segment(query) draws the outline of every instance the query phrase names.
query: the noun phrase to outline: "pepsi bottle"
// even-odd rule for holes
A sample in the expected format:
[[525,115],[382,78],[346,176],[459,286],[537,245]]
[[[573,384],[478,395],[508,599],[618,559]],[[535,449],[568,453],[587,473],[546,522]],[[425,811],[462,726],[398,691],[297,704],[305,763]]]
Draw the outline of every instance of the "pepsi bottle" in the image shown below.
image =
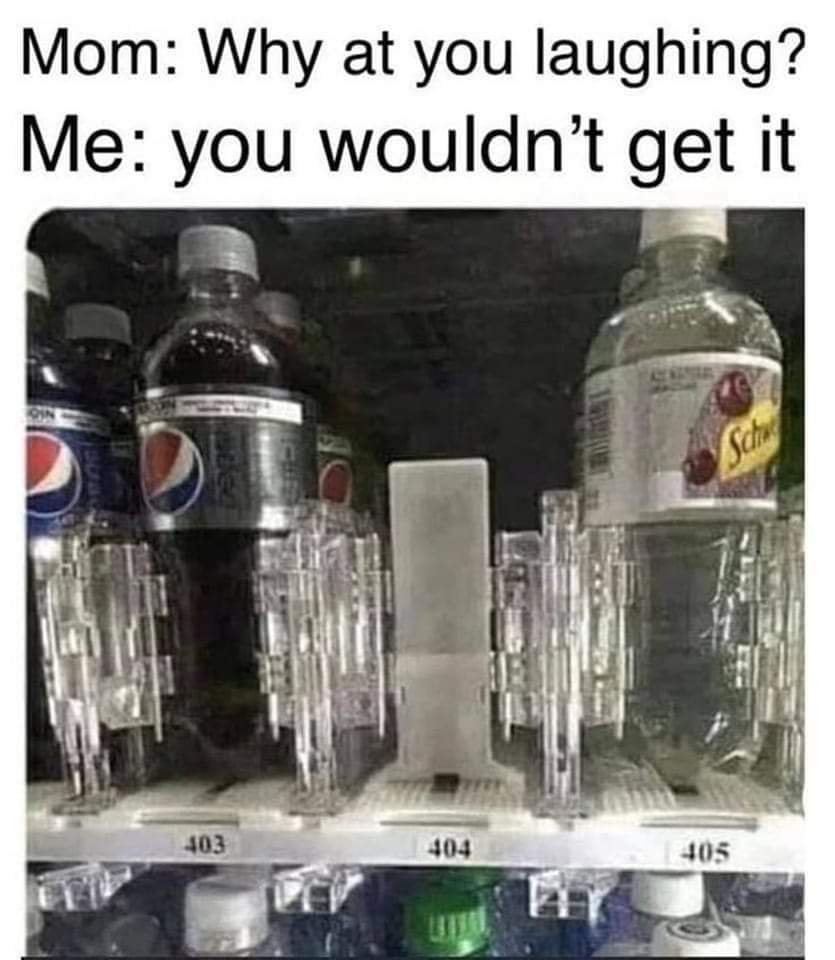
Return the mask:
[[27,252],[27,404],[26,427],[27,537],[27,612],[28,774],[31,779],[60,777],[60,766],[57,747],[49,722],[35,594],[33,559],[51,556],[56,536],[86,520],[101,507],[104,471],[108,439],[108,423],[84,392],[80,366],[62,338],[59,324],[49,307],[49,292],[43,263],[34,253]]
[[[125,312],[113,306],[95,303],[80,303],[68,307],[64,315],[65,336],[81,364],[81,383],[86,394],[101,404],[110,428],[110,439],[102,487],[102,500],[91,535],[95,541],[122,544],[133,541],[137,531],[139,501],[136,440],[133,418],[134,370],[130,318]],[[150,726],[124,726],[119,722],[100,732],[108,750],[112,782],[121,788],[137,788],[153,778],[157,754],[154,732]],[[101,678],[109,695],[114,689],[110,668],[119,674],[130,657],[131,645],[116,619],[109,615],[98,636],[103,658]],[[115,712],[121,713],[122,706],[120,702]],[[113,694],[118,702],[122,695]]]
[[302,324],[300,303],[293,295],[277,291],[263,291],[257,298],[257,307],[275,329],[276,335],[283,340],[294,357],[300,376],[307,386],[306,392],[316,400],[319,417],[315,440],[317,455],[317,485],[319,499],[352,507],[354,486],[353,446],[345,430],[338,403],[327,383],[327,371],[316,371],[305,360],[301,342]]
[[64,316],[66,338],[83,365],[83,386],[88,393],[99,398],[104,405],[110,428],[109,456],[103,494],[106,522],[116,530],[130,531],[139,506],[136,440],[133,418],[134,373],[130,317],[125,312],[113,306],[95,303],[82,303],[69,306]]
[[216,225],[187,228],[178,239],[178,273],[185,287],[185,302],[179,315],[147,349],[140,369],[136,419],[140,448],[140,472],[146,524],[162,566],[169,577],[169,596],[176,609],[179,648],[176,655],[177,715],[172,717],[180,771],[196,758],[199,768],[240,780],[257,773],[264,759],[258,747],[265,727],[255,659],[256,630],[253,576],[257,538],[289,532],[295,520],[295,507],[302,498],[315,497],[315,450],[311,448],[308,421],[315,418],[315,403],[294,389],[289,354],[253,305],[259,275],[253,239],[238,229]]
[[59,325],[49,309],[46,277],[42,262],[35,254],[27,253],[27,531],[29,540],[56,535],[90,513],[101,509],[109,428],[100,408],[85,391],[81,366],[64,341]]

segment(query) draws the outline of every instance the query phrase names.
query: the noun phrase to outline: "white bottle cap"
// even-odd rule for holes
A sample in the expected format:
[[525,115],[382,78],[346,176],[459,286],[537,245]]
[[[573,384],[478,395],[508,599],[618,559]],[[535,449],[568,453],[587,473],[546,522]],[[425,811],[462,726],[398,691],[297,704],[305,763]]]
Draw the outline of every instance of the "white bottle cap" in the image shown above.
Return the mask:
[[258,281],[258,272],[257,251],[253,240],[247,233],[234,227],[223,225],[200,225],[187,228],[178,235],[178,273],[181,277],[193,272],[216,270],[243,273]]
[[252,949],[265,941],[269,935],[268,908],[266,884],[253,876],[217,874],[201,878],[189,884],[185,893],[184,944],[187,951],[195,955],[224,955]]
[[709,920],[692,919],[683,921],[665,921],[657,925],[653,931],[650,949],[650,956],[659,957],[737,957],[741,955],[740,941],[735,932],[725,926]]
[[127,313],[113,306],[95,303],[81,303],[72,305],[65,311],[64,320],[66,337],[71,340],[92,339],[112,340],[130,345],[132,341],[130,319]]
[[633,909],[641,913],[659,917],[675,919],[696,916],[704,909],[704,886],[702,873],[664,872],[639,871],[633,875],[631,885],[631,904]]
[[298,299],[290,294],[278,291],[262,291],[256,299],[256,308],[275,326],[299,331],[301,327],[301,311]]
[[703,236],[715,238],[724,244],[727,240],[727,219],[726,210],[722,208],[674,208],[672,209],[647,209],[642,212],[639,248],[642,251],[661,242],[677,237],[688,236]]
[[48,300],[50,296],[47,278],[45,268],[43,262],[39,256],[30,251],[27,251],[26,262],[26,287],[27,293],[32,293]]

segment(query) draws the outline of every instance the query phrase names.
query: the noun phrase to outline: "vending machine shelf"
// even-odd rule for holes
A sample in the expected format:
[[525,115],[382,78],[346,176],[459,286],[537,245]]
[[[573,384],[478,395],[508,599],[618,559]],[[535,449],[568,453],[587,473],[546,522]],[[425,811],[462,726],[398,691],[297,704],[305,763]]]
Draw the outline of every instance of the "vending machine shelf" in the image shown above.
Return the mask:
[[335,816],[292,813],[293,780],[264,779],[222,788],[208,781],[164,783],[123,797],[97,813],[75,813],[60,804],[61,784],[30,785],[28,813],[28,856],[31,861],[220,862],[333,863],[470,866],[479,865],[608,869],[706,869],[714,871],[803,871],[803,819],[772,793],[731,776],[709,775],[699,796],[674,796],[654,786],[651,777],[625,777],[592,797],[587,810],[571,819],[533,815],[520,788],[488,781],[462,781],[456,785],[390,781],[384,768]]

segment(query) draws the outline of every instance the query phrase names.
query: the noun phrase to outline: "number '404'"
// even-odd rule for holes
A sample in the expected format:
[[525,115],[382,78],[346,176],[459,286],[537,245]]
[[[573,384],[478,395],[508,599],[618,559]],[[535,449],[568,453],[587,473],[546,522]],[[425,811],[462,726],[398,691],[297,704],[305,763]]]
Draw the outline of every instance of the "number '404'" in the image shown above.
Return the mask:
[[431,840],[427,849],[427,853],[436,859],[451,860],[459,859],[468,860],[472,855],[472,844],[470,838],[436,837]]

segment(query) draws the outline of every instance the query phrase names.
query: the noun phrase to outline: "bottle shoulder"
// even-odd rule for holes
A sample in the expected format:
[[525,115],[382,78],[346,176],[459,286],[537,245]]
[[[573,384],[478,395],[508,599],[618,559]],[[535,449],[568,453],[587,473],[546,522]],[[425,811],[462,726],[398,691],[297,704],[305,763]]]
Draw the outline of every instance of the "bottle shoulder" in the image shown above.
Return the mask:
[[287,388],[293,388],[292,361],[288,351],[251,310],[227,306],[207,306],[184,311],[152,341],[144,355],[139,374],[140,389],[162,386],[185,386],[189,384],[245,384]]
[[656,356],[693,352],[717,352],[746,353],[780,361],[782,354],[780,339],[765,309],[747,294],[719,285],[692,284],[653,294],[618,311],[602,325],[589,351],[586,364],[586,374]]
[[37,401],[68,402],[74,405],[82,405],[85,397],[80,370],[72,355],[59,344],[40,343],[28,346],[26,361],[27,399],[31,402]]

